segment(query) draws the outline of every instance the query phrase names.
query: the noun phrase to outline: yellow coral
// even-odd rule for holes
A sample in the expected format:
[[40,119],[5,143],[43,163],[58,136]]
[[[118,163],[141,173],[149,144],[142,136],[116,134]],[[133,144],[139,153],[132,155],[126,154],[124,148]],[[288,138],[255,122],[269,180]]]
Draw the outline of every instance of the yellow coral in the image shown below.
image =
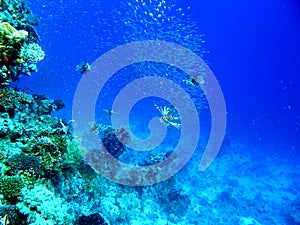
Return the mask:
[[28,34],[28,32],[24,30],[18,30],[12,26],[7,22],[2,22],[0,25],[0,31],[1,35],[0,40],[0,46],[2,46],[1,49],[3,46],[4,43],[5,45],[5,39],[7,39],[10,44],[12,44],[16,42],[19,42],[27,38]]

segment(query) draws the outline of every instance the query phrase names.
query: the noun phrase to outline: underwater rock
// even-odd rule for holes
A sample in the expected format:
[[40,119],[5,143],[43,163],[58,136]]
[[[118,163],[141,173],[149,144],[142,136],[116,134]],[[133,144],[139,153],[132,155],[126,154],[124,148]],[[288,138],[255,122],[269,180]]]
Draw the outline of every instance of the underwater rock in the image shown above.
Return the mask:
[[83,215],[76,221],[75,225],[107,225],[107,224],[102,216],[98,213],[95,213],[91,214],[87,216]]
[[[182,190],[175,188],[166,188],[162,193],[157,196],[159,202],[165,210],[167,212],[170,214],[174,214],[176,217],[180,217],[184,216],[188,208],[191,203],[191,201],[187,195],[180,194]],[[167,202],[169,204],[164,204]]]
[[57,111],[64,108],[65,106],[64,102],[63,101],[58,99],[54,100],[49,99],[47,96],[43,95],[34,94],[33,97],[37,104],[38,105],[37,110],[37,114],[40,115],[50,115],[52,112]]
[[56,110],[60,110],[64,108],[65,106],[65,105],[64,101],[59,99],[55,99],[53,103],[54,103],[55,106],[56,104]]
[[103,145],[110,154],[116,158],[118,158],[123,154],[126,149],[125,144],[129,143],[130,142],[130,138],[129,134],[127,130],[123,128],[116,130],[115,131],[112,127],[108,127],[103,130],[103,137],[102,139]]
[[237,207],[238,203],[238,202],[233,196],[233,190],[231,189],[225,189],[227,190],[223,190],[218,196],[216,200],[216,205],[222,206],[223,205],[229,206],[232,207]]

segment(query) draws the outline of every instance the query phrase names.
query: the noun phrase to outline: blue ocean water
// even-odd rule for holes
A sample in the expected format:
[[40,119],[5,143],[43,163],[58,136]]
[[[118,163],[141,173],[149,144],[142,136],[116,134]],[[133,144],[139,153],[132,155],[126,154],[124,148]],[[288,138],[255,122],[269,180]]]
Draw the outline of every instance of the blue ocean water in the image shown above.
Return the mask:
[[[174,42],[192,50],[204,59],[211,69],[219,82],[225,99],[227,111],[227,127],[223,146],[213,164],[203,172],[198,171],[198,165],[210,132],[210,117],[207,103],[200,90],[193,96],[194,88],[184,87],[194,98],[200,111],[201,137],[196,151],[191,160],[176,176],[176,183],[167,185],[181,186],[181,197],[175,200],[170,197],[167,203],[162,196],[149,211],[160,210],[157,214],[152,213],[136,215],[122,223],[125,224],[300,224],[299,184],[300,112],[299,100],[300,70],[300,12],[299,3],[293,0],[241,1],[234,0],[196,1],[167,0],[101,1],[92,0],[82,1],[35,1],[27,2],[33,12],[41,20],[37,30],[41,38],[40,43],[46,54],[45,59],[38,64],[39,71],[30,77],[23,77],[18,84],[22,87],[31,89],[33,93],[40,93],[66,101],[66,108],[57,113],[57,117],[71,120],[73,97],[81,77],[86,75],[75,70],[74,66],[84,62],[92,63],[99,57],[110,49],[130,42],[150,39]],[[120,89],[134,79],[157,73],[169,73],[167,77],[180,83],[183,79],[181,73],[160,65],[153,65],[148,69],[145,64],[141,67],[128,68],[118,72],[103,92],[102,99],[98,101],[96,119],[103,124],[110,124],[110,116],[103,109],[110,109],[115,96]],[[144,100],[135,107],[132,113],[133,129],[141,138],[149,136],[148,123],[152,116],[159,115],[158,110],[153,106],[156,102],[163,106],[166,102],[155,98]],[[179,136],[178,131],[171,126],[167,139],[158,151],[172,151]],[[123,161],[134,163],[134,153],[128,152]],[[146,204],[149,199],[156,199],[151,195],[148,200],[141,197],[140,201]],[[164,19],[160,26],[153,18]],[[156,10],[160,2],[163,7]],[[157,195],[164,191],[157,190]],[[137,222],[142,218],[147,221]],[[117,216],[111,212],[110,217]],[[122,224],[115,222],[110,224]]]

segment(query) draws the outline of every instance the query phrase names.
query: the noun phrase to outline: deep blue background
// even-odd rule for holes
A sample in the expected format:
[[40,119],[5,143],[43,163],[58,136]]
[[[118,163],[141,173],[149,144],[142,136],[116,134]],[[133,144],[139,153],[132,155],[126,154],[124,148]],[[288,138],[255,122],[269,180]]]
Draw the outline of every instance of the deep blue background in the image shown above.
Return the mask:
[[[270,147],[272,152],[274,150],[289,154],[298,154],[300,146],[300,112],[300,62],[300,7],[296,0],[256,0],[252,1],[234,0],[225,0],[187,1],[179,0],[178,6],[191,6],[190,12],[199,25],[201,33],[205,34],[206,43],[203,47],[211,53],[204,56],[220,82],[226,101],[228,113],[228,136]],[[107,25],[101,24],[102,16],[106,15],[109,19],[111,10],[119,8],[119,1],[115,0],[98,1],[94,0],[62,1],[49,1],[33,0],[28,4],[40,20],[40,25],[37,29],[42,39],[41,44],[47,55],[45,59],[38,64],[39,72],[28,78],[23,78],[19,84],[24,87],[31,88],[34,92],[47,94],[52,98],[59,98],[66,101],[68,107],[58,116],[71,118],[70,111],[74,92],[81,75],[74,70],[74,65],[87,61],[92,62],[108,49],[102,41]]]
[[212,1],[208,4],[204,3],[192,5],[198,20],[206,35],[207,47],[210,51],[207,58],[220,81],[226,98],[229,111],[229,127],[234,128],[243,136],[256,136],[256,140],[261,140],[271,144],[281,144],[285,147],[284,151],[293,146],[300,137],[299,133],[300,107],[299,103],[300,97],[300,82],[299,78],[300,72],[300,66],[299,62],[300,56],[300,14],[298,1],[283,0],[251,1],[234,1]]

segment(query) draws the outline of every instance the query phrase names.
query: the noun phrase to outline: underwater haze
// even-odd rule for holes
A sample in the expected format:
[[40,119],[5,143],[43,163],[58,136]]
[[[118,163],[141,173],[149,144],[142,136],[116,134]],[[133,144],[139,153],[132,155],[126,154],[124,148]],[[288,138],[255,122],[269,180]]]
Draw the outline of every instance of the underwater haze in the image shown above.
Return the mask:
[[[214,225],[218,224],[239,225],[289,225],[300,224],[300,18],[300,3],[295,0],[205,0],[27,0],[24,7],[21,0],[1,0],[0,76],[0,148],[0,224],[78,224],[170,225],[181,224]],[[35,60],[29,59],[28,46],[34,46],[45,53]],[[38,19],[38,23],[30,23],[19,14],[32,14]],[[8,79],[17,67],[22,68],[14,78]],[[29,37],[19,37],[22,30],[28,32]],[[31,69],[30,64],[36,64],[38,71]],[[12,53],[12,47],[24,53]],[[39,38],[28,38],[35,33]]]
[[[299,107],[297,103],[299,92],[297,91],[299,68],[297,61],[300,47],[298,43],[300,33],[299,29],[299,5],[296,1],[290,0],[240,2],[232,1],[213,1],[209,2],[201,1],[171,1],[170,5],[176,4],[177,8],[182,8],[189,16],[192,23],[196,23],[198,35],[205,35],[201,38],[206,42],[201,45],[202,51],[209,51],[203,57],[216,75],[222,87],[226,100],[229,122],[227,132],[235,130],[251,130],[245,137],[252,134],[251,140],[264,140],[274,143],[274,136],[278,143],[290,148],[296,145],[299,122]],[[118,13],[125,15],[132,12],[132,20],[139,19],[145,15],[133,15],[134,6],[127,6],[127,2],[117,1],[87,1],[83,3],[79,1],[43,2],[28,2],[35,15],[40,19],[40,24],[37,29],[42,40],[41,44],[48,56],[40,64],[40,74],[45,66],[42,77],[35,74],[28,82],[40,84],[32,87],[38,92],[46,93],[52,96],[63,98],[69,105],[80,76],[73,70],[74,65],[87,61],[91,63],[108,50],[122,44],[147,38],[159,38],[154,36],[145,37],[139,32],[140,27],[135,28],[137,33],[128,34],[118,17]],[[179,18],[177,22],[185,26],[185,18]],[[176,12],[170,12],[171,16],[182,16]],[[162,40],[174,41],[168,39],[168,33]],[[172,29],[180,39],[180,33]],[[200,40],[190,45],[199,45]],[[56,85],[59,79],[62,85]],[[143,22],[137,21],[137,26]],[[152,35],[157,35],[154,29]],[[146,16],[143,23],[147,22]]]

